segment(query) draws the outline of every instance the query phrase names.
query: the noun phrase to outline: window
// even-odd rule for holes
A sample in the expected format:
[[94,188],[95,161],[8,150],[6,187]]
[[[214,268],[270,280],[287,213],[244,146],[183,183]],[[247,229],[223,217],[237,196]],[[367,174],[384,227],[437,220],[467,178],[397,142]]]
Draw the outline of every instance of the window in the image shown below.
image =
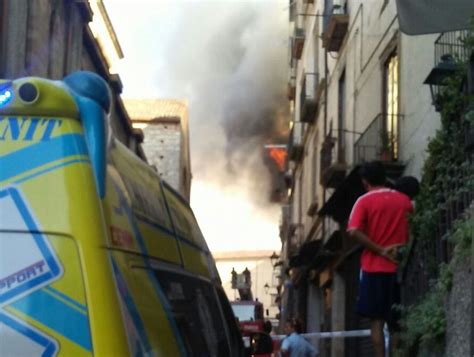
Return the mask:
[[396,51],[393,51],[386,61],[383,68],[383,112],[385,115],[383,136],[386,142],[384,145],[388,148],[392,160],[397,160],[399,152],[398,144],[399,128],[399,108],[398,104],[399,92],[399,82],[398,78],[399,70],[399,59]]
[[[297,197],[298,203],[298,224],[301,224],[303,215],[302,216],[303,206],[303,173],[301,170],[298,176],[297,186],[298,184],[298,193]],[[299,236],[298,238],[298,244],[300,243]]]
[[232,352],[232,356],[241,356],[243,352],[243,344],[241,336],[239,332],[239,327],[236,320],[224,291],[219,288],[216,289],[219,301],[221,305],[225,321],[229,331],[230,348]]
[[339,79],[338,88],[338,127],[337,150],[337,163],[345,162],[345,145],[344,134],[345,136],[344,128],[345,106],[345,69],[341,75]]
[[186,349],[190,356],[228,356],[229,352],[225,322],[221,315],[215,290],[211,284],[203,280],[172,272],[161,270],[155,270],[154,273],[162,288],[171,307],[171,310]]
[[312,176],[311,195],[312,203],[315,203],[316,199],[318,183],[319,183],[318,176],[318,163],[319,157],[317,149],[318,149],[318,132],[315,132],[313,140],[313,148],[312,169]]

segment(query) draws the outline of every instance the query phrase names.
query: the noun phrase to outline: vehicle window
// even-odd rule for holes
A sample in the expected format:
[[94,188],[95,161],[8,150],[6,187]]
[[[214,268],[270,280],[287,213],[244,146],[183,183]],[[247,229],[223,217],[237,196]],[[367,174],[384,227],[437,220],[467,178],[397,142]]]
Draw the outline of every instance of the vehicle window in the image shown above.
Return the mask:
[[255,306],[253,305],[232,305],[232,309],[235,316],[236,317],[241,321],[254,321],[255,319]]
[[155,270],[155,275],[160,283],[170,305],[175,320],[183,341],[182,342],[190,356],[211,357],[229,356],[229,350],[226,331],[214,288],[210,283],[200,279],[189,276],[167,271]]
[[169,187],[165,185],[164,190],[165,197],[169,207],[177,233],[180,237],[191,241],[207,251],[207,245],[193,213],[189,206],[174,192]]
[[221,304],[222,310],[224,316],[225,322],[228,328],[228,332],[230,341],[230,347],[232,352],[231,356],[242,356],[244,353],[242,337],[239,331],[239,325],[238,325],[225,293],[222,289],[216,289],[219,300]]

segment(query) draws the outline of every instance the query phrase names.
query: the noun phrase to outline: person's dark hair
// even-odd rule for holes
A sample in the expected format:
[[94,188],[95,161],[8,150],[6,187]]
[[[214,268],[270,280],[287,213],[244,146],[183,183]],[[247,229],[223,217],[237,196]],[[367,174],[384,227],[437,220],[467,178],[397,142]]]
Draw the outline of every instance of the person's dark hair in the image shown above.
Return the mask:
[[385,169],[383,165],[380,161],[374,161],[368,162],[363,164],[359,170],[359,174],[361,178],[366,180],[370,185],[375,186],[385,185],[386,177]]
[[288,319],[287,322],[295,331],[295,332],[299,334],[302,333],[302,323],[300,319],[296,318],[290,318],[292,319]]
[[394,189],[409,196],[412,200],[419,192],[420,188],[419,180],[412,176],[405,176],[398,179],[395,184]]
[[272,323],[268,320],[267,319],[264,323],[264,324],[263,328],[264,332],[269,333],[267,334],[271,333],[273,326],[272,328]]

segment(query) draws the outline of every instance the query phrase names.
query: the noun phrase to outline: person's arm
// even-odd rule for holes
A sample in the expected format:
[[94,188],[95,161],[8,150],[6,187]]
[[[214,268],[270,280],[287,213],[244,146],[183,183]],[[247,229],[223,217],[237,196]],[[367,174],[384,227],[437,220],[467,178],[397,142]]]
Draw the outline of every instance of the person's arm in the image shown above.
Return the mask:
[[289,357],[290,356],[289,351],[289,344],[288,337],[287,337],[282,341],[280,349],[281,356],[285,357]]
[[395,263],[399,263],[396,258],[397,248],[402,244],[396,244],[385,247],[378,244],[373,241],[363,232],[357,229],[352,229],[347,233],[364,247],[381,256]]

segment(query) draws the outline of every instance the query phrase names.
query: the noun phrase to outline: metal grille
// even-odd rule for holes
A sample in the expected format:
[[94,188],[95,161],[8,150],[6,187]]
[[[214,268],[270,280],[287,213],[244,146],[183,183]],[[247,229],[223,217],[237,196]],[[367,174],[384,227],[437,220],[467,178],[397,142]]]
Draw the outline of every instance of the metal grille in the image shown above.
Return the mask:
[[474,165],[471,163],[458,166],[453,165],[450,169],[451,180],[443,188],[443,192],[438,193],[438,206],[440,209],[439,220],[435,235],[430,241],[415,241],[411,250],[411,254],[404,270],[405,279],[402,292],[403,304],[413,304],[419,297],[424,295],[430,289],[430,281],[438,276],[440,263],[448,263],[452,255],[452,245],[448,242],[447,238],[453,227],[453,223],[464,215],[474,200],[474,191],[468,182],[473,178]]
[[375,160],[388,161],[396,161],[399,156],[399,139],[398,134],[399,132],[401,115],[397,114],[378,114],[356,142],[354,146],[354,158],[355,164],[359,164],[363,162],[367,162]]
[[435,51],[434,66],[438,65],[441,61],[457,60],[465,62],[468,58],[469,52],[464,44],[468,33],[467,29],[462,31],[458,31],[448,32],[440,34],[435,43]]

